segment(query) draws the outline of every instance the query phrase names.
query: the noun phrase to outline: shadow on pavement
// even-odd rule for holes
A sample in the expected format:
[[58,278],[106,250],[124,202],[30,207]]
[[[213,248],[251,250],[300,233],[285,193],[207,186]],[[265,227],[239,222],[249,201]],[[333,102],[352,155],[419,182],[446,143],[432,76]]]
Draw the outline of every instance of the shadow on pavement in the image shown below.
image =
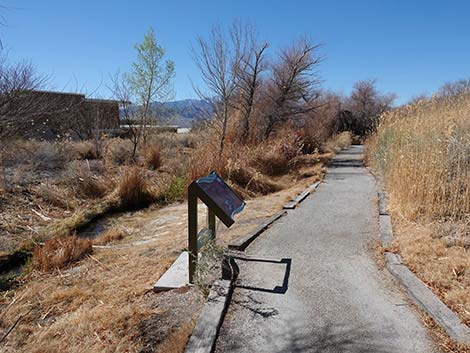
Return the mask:
[[[284,353],[346,353],[388,353],[397,352],[397,347],[392,347],[379,341],[382,337],[383,333],[377,332],[370,328],[366,328],[350,327],[346,325],[341,325],[327,324],[327,325],[313,329],[309,331],[305,328],[296,327],[295,325],[286,325],[286,329],[282,334],[273,333],[268,337],[262,337],[258,342],[260,345],[257,351],[261,352]],[[232,342],[224,347],[224,352],[247,352],[242,340],[236,342]]]
[[349,167],[362,167],[363,165],[362,160],[353,158],[349,159],[345,158],[340,158],[342,159],[333,159],[330,164],[329,167],[330,168]]
[[233,287],[249,290],[277,294],[283,294],[287,293],[292,260],[289,258],[284,258],[280,260],[273,260],[250,258],[240,258],[234,257],[234,259],[250,262],[264,263],[279,264],[285,264],[286,266],[283,279],[281,286],[276,286],[272,289],[252,286],[246,286],[237,284]]

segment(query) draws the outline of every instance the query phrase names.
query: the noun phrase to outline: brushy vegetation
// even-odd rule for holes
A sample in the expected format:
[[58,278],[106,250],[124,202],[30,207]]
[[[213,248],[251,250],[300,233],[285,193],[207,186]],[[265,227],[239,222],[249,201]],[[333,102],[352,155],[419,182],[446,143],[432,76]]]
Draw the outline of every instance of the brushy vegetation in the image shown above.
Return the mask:
[[455,95],[441,95],[428,99],[417,100],[412,104],[404,106],[383,115],[376,135],[369,139],[367,148],[369,163],[381,172],[385,186],[390,198],[390,206],[396,238],[392,251],[400,252],[405,262],[423,280],[468,324],[470,323],[470,216],[470,95],[468,91]]
[[74,236],[62,238],[53,238],[49,240],[41,247],[36,247],[34,252],[33,263],[34,268],[43,271],[49,271],[55,269],[59,269],[67,266],[78,260],[82,259],[86,254],[90,254],[92,251],[92,242],[88,239],[80,239]]
[[386,186],[393,191],[393,197],[407,216],[414,218],[425,215],[433,219],[444,217],[463,220],[470,212],[470,95],[464,94],[456,96],[438,97],[428,100],[423,100],[385,114],[379,127],[378,132],[371,145],[373,152],[372,158],[376,166],[383,170]]
[[[389,108],[393,97],[379,94],[372,81],[357,83],[349,99],[321,90],[318,67],[321,61],[318,45],[307,40],[296,41],[267,57],[270,44],[259,42],[252,26],[235,25],[229,29],[215,28],[207,39],[199,38],[193,55],[209,92],[197,91],[211,106],[210,112],[202,113],[191,133],[182,135],[163,131],[151,125],[165,125],[153,103],[170,99],[173,65],[170,60],[163,62],[164,53],[151,29],[142,43],[137,45],[137,58],[132,71],[121,78],[118,73],[113,81],[113,96],[122,103],[121,133],[111,134],[123,138],[111,138],[93,121],[84,121],[91,129],[85,134],[73,129],[51,141],[23,140],[17,129],[9,129],[9,119],[2,126],[9,142],[0,146],[0,235],[5,241],[0,244],[0,250],[7,252],[22,249],[29,255],[33,250],[32,271],[25,280],[26,288],[9,294],[10,304],[5,305],[8,319],[0,322],[2,329],[19,315],[24,320],[12,334],[8,343],[13,350],[61,351],[78,347],[89,352],[131,350],[140,345],[136,330],[142,320],[152,314],[146,303],[149,283],[160,276],[187,241],[179,227],[185,222],[179,222],[171,235],[161,234],[164,240],[151,249],[134,241],[135,247],[104,245],[123,240],[127,233],[119,229],[110,229],[92,240],[80,239],[80,232],[100,218],[116,212],[136,211],[154,204],[160,206],[183,200],[189,183],[215,169],[244,198],[253,198],[280,191],[305,178],[311,183],[321,178],[324,163],[337,151],[351,144],[351,131],[374,132],[378,114]],[[204,249],[198,272],[198,283],[203,291],[207,291],[209,281],[223,252],[215,242]],[[161,352],[182,351],[193,324],[192,320],[175,331],[159,348]],[[0,118],[14,117],[16,126],[25,117],[4,113]],[[88,255],[88,260],[75,269],[65,269]],[[282,201],[275,196],[265,210],[275,204],[278,208]],[[65,125],[74,118],[60,118]],[[71,137],[90,140],[74,142]],[[165,229],[172,229],[175,224],[166,224]],[[135,103],[133,109],[128,109],[131,100]],[[30,103],[18,100],[19,105]],[[93,244],[97,251],[92,255]]]
[[126,209],[131,208],[136,208],[140,205],[148,205],[153,199],[151,192],[143,174],[138,168],[132,168],[127,170],[120,180],[117,186],[116,190],[116,194],[120,201],[120,206]]
[[115,241],[117,241],[121,240],[126,236],[126,232],[125,231],[121,229],[111,228],[98,235],[98,236],[93,239],[93,244],[96,245],[106,245]]
[[[30,273],[23,292],[18,292],[18,304],[12,305],[7,314],[9,324],[16,315],[24,315],[32,305],[38,309],[27,314],[8,341],[10,345],[26,350],[38,344],[45,350],[56,350],[64,345],[62,338],[50,339],[48,332],[56,334],[72,324],[74,328],[67,336],[74,342],[82,341],[84,336],[90,337],[86,344],[90,351],[100,351],[102,338],[108,340],[111,347],[118,347],[120,343],[139,345],[134,342],[136,332],[128,323],[136,324],[149,315],[142,298],[151,284],[170,264],[174,252],[186,244],[180,238],[175,245],[173,237],[168,237],[166,244],[157,246],[150,255],[148,251],[136,250],[130,259],[129,250],[114,248],[105,254],[107,246],[126,239],[127,232],[119,228],[112,228],[91,241],[73,236],[91,222],[111,212],[138,209],[153,203],[161,205],[184,199],[187,185],[192,180],[212,170],[217,170],[235,189],[246,197],[253,197],[278,191],[303,178],[320,177],[322,164],[337,150],[344,146],[345,134],[338,135],[330,141],[324,141],[312,154],[305,154],[303,147],[305,134],[292,128],[284,129],[261,143],[250,145],[238,144],[232,129],[228,128],[224,151],[221,155],[217,139],[210,138],[218,129],[209,123],[203,130],[183,135],[167,133],[149,136],[148,146],[154,145],[159,154],[158,166],[148,163],[148,149],[139,149],[135,159],[111,157],[109,151],[126,151],[127,140],[115,139],[104,139],[102,152],[95,155],[86,152],[91,145],[80,142],[34,142],[35,150],[52,143],[63,150],[65,161],[59,168],[39,170],[33,167],[31,158],[10,156],[12,163],[5,167],[7,183],[13,186],[4,195],[9,215],[23,217],[24,228],[9,228],[7,223],[2,223],[2,232],[18,231],[34,250]],[[208,246],[198,272],[200,288],[205,292],[222,253],[220,245]],[[165,351],[170,346],[179,351],[183,348],[193,324],[191,321],[159,347]],[[29,195],[38,214],[31,223],[31,201],[23,203],[25,195]],[[14,178],[20,170],[24,178],[20,187]],[[73,286],[62,281],[64,272],[66,277],[73,276]],[[158,268],[158,274],[148,277],[149,268]],[[16,141],[18,145],[30,146],[30,141]],[[76,261],[83,261],[78,268],[69,269]],[[37,322],[44,326],[45,330],[36,330]],[[108,325],[109,317],[113,317],[113,327]],[[123,309],[122,302],[130,302]],[[117,285],[120,291],[110,288]],[[95,159],[83,159],[85,155]],[[98,245],[92,254],[93,245]],[[25,338],[26,329],[30,338]],[[95,306],[100,301],[106,303]]]

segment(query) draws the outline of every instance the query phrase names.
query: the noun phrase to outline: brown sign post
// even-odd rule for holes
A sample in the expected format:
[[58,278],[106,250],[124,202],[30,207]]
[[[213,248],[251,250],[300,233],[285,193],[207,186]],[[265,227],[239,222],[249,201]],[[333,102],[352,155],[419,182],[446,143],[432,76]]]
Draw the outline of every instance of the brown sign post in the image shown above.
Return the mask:
[[198,259],[199,245],[203,243],[204,239],[198,239],[198,215],[197,208],[199,199],[208,207],[208,229],[210,234],[209,238],[213,240],[215,239],[216,232],[215,217],[219,218],[228,228],[234,223],[234,216],[243,210],[245,203],[225,182],[216,172],[210,172],[207,176],[192,182],[188,189],[188,239],[189,261],[189,282],[194,283],[194,279]]

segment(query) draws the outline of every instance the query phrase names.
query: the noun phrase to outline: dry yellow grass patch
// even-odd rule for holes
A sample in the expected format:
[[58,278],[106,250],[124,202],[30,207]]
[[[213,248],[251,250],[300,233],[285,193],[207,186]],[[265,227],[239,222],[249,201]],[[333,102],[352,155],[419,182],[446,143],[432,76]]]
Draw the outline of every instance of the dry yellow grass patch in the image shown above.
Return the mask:
[[121,240],[126,236],[126,232],[125,231],[121,229],[112,228],[105,231],[93,239],[93,244],[96,245],[105,245],[115,241]]
[[80,239],[74,236],[62,238],[54,238],[49,240],[42,246],[38,246],[34,249],[33,260],[33,264],[34,268],[43,271],[49,271],[55,269],[59,269],[67,266],[82,258],[86,255],[92,253],[92,245],[90,240],[86,239]]
[[[405,263],[429,286],[437,293],[450,308],[459,314],[465,323],[470,325],[470,256],[465,248],[457,246],[448,246],[443,239],[433,238],[432,224],[424,225],[402,219],[398,221],[394,221],[394,234],[396,238],[396,243]],[[394,220],[400,219],[397,213],[393,212]]]
[[467,217],[470,211],[470,94],[464,94],[459,96],[435,98],[391,111],[383,116],[376,137],[369,141],[372,164],[382,170],[386,187],[393,193],[392,198],[400,205],[400,209],[407,217],[416,219],[423,216],[460,218]]
[[345,149],[350,147],[352,143],[352,134],[349,132],[343,132],[335,136],[329,141],[328,141],[326,145],[333,150],[337,152],[341,150],[341,149]]
[[3,299],[4,304],[9,303],[2,313],[1,329],[5,332],[20,315],[26,315],[7,339],[2,348],[8,352],[139,352],[139,344],[137,326],[142,319],[152,314],[146,306],[144,296],[151,288],[155,279],[159,277],[170,264],[172,259],[163,256],[152,248],[146,248],[142,246],[123,250],[109,250],[97,252],[79,266],[55,275],[45,275],[33,272],[23,288]]
[[163,342],[158,349],[158,353],[183,353],[186,346],[190,336],[191,335],[195,325],[195,321],[190,321],[184,325],[180,328],[171,333],[167,340]]
[[[4,333],[20,315],[25,315],[0,348],[7,352],[137,352],[146,346],[139,329],[140,323],[162,312],[168,312],[167,317],[172,317],[174,308],[163,304],[155,307],[149,306],[149,297],[158,296],[151,291],[153,285],[187,244],[187,204],[178,204],[163,208],[147,209],[116,219],[115,227],[131,232],[118,246],[107,249],[99,249],[72,268],[51,274],[46,274],[34,271],[25,281],[24,286],[3,296],[0,302],[1,316],[0,329]],[[315,180],[316,176],[298,183],[293,187],[274,194],[248,200],[247,211],[237,216],[237,222],[228,230],[219,223],[217,239],[222,245],[258,227],[262,222],[280,209],[287,199],[298,193]],[[187,312],[187,321],[171,331],[158,347],[161,352],[182,352],[201,307],[200,303],[184,307]],[[204,222],[204,210],[202,206],[200,221]],[[171,297],[179,296],[178,292],[173,292]]]
[[470,325],[470,118],[470,94],[462,94],[456,96],[436,97],[396,109],[382,116],[378,131],[367,143],[367,160],[376,169],[380,171],[390,198],[390,207],[396,236],[394,249],[400,252],[405,263],[447,303],[465,322]]

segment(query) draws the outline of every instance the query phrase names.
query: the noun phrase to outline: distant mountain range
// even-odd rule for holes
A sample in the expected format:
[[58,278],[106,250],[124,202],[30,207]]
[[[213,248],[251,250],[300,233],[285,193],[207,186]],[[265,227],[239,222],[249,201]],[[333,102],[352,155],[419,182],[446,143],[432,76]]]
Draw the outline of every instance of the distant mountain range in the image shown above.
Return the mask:
[[204,100],[190,99],[186,99],[182,100],[178,100],[161,103],[152,103],[152,105],[157,111],[158,116],[164,121],[171,125],[187,128],[192,127],[194,121],[202,120],[210,116],[212,109],[210,104]]

